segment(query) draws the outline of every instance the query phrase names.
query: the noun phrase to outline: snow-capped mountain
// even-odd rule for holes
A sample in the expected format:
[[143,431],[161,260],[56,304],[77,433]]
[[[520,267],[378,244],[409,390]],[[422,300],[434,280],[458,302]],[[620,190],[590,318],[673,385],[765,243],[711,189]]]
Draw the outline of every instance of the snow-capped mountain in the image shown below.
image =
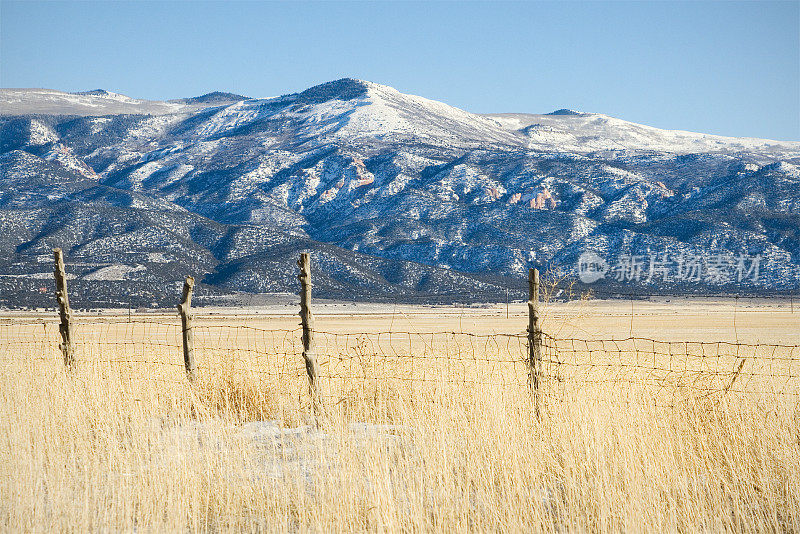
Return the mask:
[[0,89],[0,115],[62,115],[99,116],[129,114],[154,115],[161,115],[192,111],[213,105],[229,104],[247,99],[240,95],[216,92],[197,97],[166,102],[142,100],[100,89],[76,93],[72,93],[43,89]]
[[141,101],[101,90],[73,94],[42,90],[0,89],[0,247],[8,261],[0,267],[0,286],[7,303],[35,291],[50,269],[46,259],[53,245],[64,248],[87,298],[105,283],[104,303],[134,288],[152,301],[173,293],[178,281],[189,271],[203,279],[210,293],[294,291],[293,256],[305,248],[316,252],[317,294],[345,298],[479,300],[497,297],[504,288],[522,289],[528,266],[550,267],[577,274],[580,256],[588,251],[602,259],[607,270],[594,287],[618,291],[797,291],[800,285],[800,143],[726,137],[657,129],[597,114],[561,110],[548,114],[476,114],[370,82],[345,78],[281,97],[254,99],[224,92],[165,102]]
[[798,144],[754,138],[736,138],[682,131],[660,129],[633,123],[596,113],[581,113],[570,110],[559,110],[545,115],[519,114],[498,114],[488,115],[508,128],[524,133],[529,149],[548,151],[554,150],[584,154],[606,152],[626,153],[647,152],[658,152],[674,154],[713,153],[724,154],[745,154],[768,161],[775,158],[798,158]]

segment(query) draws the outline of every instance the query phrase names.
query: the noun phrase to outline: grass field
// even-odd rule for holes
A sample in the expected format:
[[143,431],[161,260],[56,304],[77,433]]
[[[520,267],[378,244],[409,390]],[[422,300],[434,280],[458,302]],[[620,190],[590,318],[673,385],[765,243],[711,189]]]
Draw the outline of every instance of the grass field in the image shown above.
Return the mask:
[[[3,531],[368,531],[639,532],[800,531],[800,350],[800,313],[786,301],[672,301],[583,302],[546,306],[543,329],[555,340],[588,340],[570,352],[561,341],[558,365],[550,365],[544,380],[538,419],[527,383],[524,307],[439,308],[321,305],[316,308],[324,417],[313,417],[301,353],[297,317],[291,308],[251,310],[198,310],[194,325],[200,380],[191,386],[183,375],[178,320],[172,315],[81,316],[76,329],[78,365],[67,373],[58,350],[55,314],[0,316],[0,523]],[[616,340],[632,338],[674,342],[649,346]]]

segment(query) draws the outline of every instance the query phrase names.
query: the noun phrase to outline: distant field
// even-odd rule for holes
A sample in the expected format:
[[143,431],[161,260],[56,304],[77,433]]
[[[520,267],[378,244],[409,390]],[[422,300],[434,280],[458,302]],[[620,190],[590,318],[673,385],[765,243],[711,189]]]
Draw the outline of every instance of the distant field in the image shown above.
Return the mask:
[[790,301],[662,299],[658,301],[589,301],[544,305],[545,361],[538,418],[528,383],[525,304],[456,308],[317,303],[316,335],[324,416],[313,417],[302,355],[298,317],[293,306],[252,309],[195,309],[194,333],[200,380],[189,385],[182,364],[180,323],[174,313],[76,315],[77,368],[67,373],[59,352],[56,314],[5,313],[0,320],[0,529],[7,531],[404,531],[799,531],[800,527],[800,310]]
[[[660,298],[638,300],[598,300],[544,303],[546,329],[578,337],[581,333],[605,337],[627,337],[631,332],[634,336],[682,340],[736,340],[736,334],[765,342],[790,339],[794,343],[800,343],[800,299],[754,299]],[[314,304],[315,313],[321,326],[361,331],[366,327],[382,330],[390,326],[399,330],[417,329],[421,331],[461,329],[475,333],[521,332],[527,325],[527,307],[525,303],[510,303],[507,310],[505,303],[465,306],[419,306],[321,301]],[[194,308],[199,320],[224,324],[245,323],[264,328],[292,328],[299,324],[298,306],[296,302],[271,306],[239,308]],[[0,312],[0,321],[20,320],[55,321],[57,316],[54,310],[50,313],[36,312]],[[178,318],[174,310],[149,310],[145,313],[130,312],[133,319]],[[101,313],[77,313],[88,318],[128,320],[128,310],[108,310]]]

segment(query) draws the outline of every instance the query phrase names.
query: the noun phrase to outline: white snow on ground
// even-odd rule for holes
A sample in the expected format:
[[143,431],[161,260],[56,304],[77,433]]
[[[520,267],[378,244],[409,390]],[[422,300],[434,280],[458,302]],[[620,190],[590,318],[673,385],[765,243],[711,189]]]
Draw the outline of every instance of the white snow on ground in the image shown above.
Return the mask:
[[194,111],[208,107],[212,107],[217,104],[171,102],[137,99],[116,93],[104,91],[92,91],[84,93],[71,93],[47,89],[7,88],[0,90],[0,115],[51,114],[56,115],[103,116],[123,114],[162,115]]
[[[225,107],[193,133],[206,138],[226,132],[267,117],[282,121],[290,120],[298,125],[294,135],[307,136],[333,135],[337,137],[351,139],[374,136],[403,135],[432,140],[448,139],[455,144],[468,141],[522,145],[524,141],[518,134],[505,130],[495,120],[467,112],[451,106],[417,96],[403,94],[393,88],[369,82],[358,82],[366,85],[366,93],[348,100],[332,99],[312,105],[292,105],[292,96],[244,101]],[[282,101],[286,102],[286,107],[278,106]]]
[[30,145],[41,145],[57,141],[59,137],[53,129],[37,120],[32,120],[30,126]]
[[[137,187],[141,187],[141,180],[145,179],[151,174],[156,171],[166,171],[160,179],[161,186],[165,187],[170,184],[178,182],[195,169],[194,166],[185,164],[178,164],[170,166],[162,167],[153,167],[143,175],[138,175]],[[157,164],[163,165],[171,162],[168,158]]]
[[442,103],[414,95],[404,94],[391,87],[365,81],[367,88],[366,94],[358,99],[353,112],[349,117],[347,125],[339,133],[343,136],[405,134],[434,139],[449,138],[455,142],[460,141],[478,140],[491,143],[520,144],[520,140],[503,129],[492,119],[465,111]]
[[164,253],[158,252],[152,253],[147,253],[147,261],[154,263],[167,263],[171,261]]
[[198,107],[177,103],[155,101],[139,100],[115,93],[107,92],[103,94],[76,94],[44,89],[0,89],[0,115],[45,114],[56,114],[90,116],[98,116],[120,114],[151,114],[156,115],[173,113]]
[[251,101],[243,101],[227,106],[221,110],[194,132],[197,136],[206,137],[231,130],[251,122],[269,113],[262,110],[263,103],[269,101],[261,100],[255,100]]
[[163,164],[159,161],[151,161],[138,168],[130,174],[128,179],[130,182],[132,190],[137,191],[142,189],[142,182],[148,178],[152,174],[162,168]]
[[563,151],[584,153],[608,150],[656,151],[679,154],[700,153],[755,152],[767,156],[800,157],[800,142],[778,141],[764,139],[727,137],[676,130],[665,130],[626,121],[601,114],[582,113],[574,115],[500,114],[487,115],[509,130],[520,131],[528,137],[528,148],[547,151]]
[[796,165],[791,163],[785,162],[779,162],[774,166],[775,170],[785,173],[791,177],[796,179],[800,179],[800,165]]
[[113,119],[109,117],[98,117],[91,120],[90,132],[92,135],[97,133],[101,131],[104,127],[104,125]]
[[[656,151],[677,154],[702,153],[752,153],[772,160],[800,157],[800,142],[718,136],[677,130],[664,130],[593,113],[544,115],[515,113],[479,115],[418,96],[401,93],[394,88],[370,82],[351,80],[366,87],[363,94],[347,100],[334,98],[308,106],[296,101],[295,95],[243,101],[224,106],[192,134],[206,138],[236,129],[268,117],[280,123],[292,122],[292,137],[324,138],[330,136],[351,140],[363,137],[410,137],[427,142],[450,146],[501,144],[541,151],[583,153],[606,151],[623,152]],[[43,89],[0,89],[0,115],[45,114],[65,114],[99,116],[125,113],[174,116],[152,118],[130,133],[127,140],[156,138],[172,123],[180,119],[179,115],[190,113],[209,106],[182,103],[139,100],[103,91],[75,94]],[[49,138],[45,131],[36,137]]]
[[45,160],[57,162],[66,168],[76,172],[88,178],[97,178],[97,174],[81,159],[75,156],[69,147],[61,143],[56,143],[44,156]]
[[183,115],[163,115],[165,116],[150,117],[146,119],[136,128],[131,129],[126,132],[125,142],[136,141],[153,141],[162,135],[170,126],[178,123],[187,117]]
[[103,267],[81,277],[85,280],[115,280],[117,281],[126,279],[130,273],[142,271],[146,269],[143,265],[138,265],[134,266],[121,264],[115,264],[105,267]]

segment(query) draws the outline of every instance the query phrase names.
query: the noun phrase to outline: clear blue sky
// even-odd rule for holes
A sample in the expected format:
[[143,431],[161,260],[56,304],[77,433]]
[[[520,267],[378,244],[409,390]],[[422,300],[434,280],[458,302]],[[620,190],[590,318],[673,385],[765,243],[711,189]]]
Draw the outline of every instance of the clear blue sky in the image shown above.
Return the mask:
[[458,3],[358,2],[19,2],[0,0],[0,87],[43,87],[71,91],[102,88],[142,98],[169,99],[222,90],[263,97],[297,91],[318,83],[347,76],[371,80],[476,112],[546,112],[563,107],[602,113],[659,127],[729,135],[800,140],[800,2],[483,2]]

